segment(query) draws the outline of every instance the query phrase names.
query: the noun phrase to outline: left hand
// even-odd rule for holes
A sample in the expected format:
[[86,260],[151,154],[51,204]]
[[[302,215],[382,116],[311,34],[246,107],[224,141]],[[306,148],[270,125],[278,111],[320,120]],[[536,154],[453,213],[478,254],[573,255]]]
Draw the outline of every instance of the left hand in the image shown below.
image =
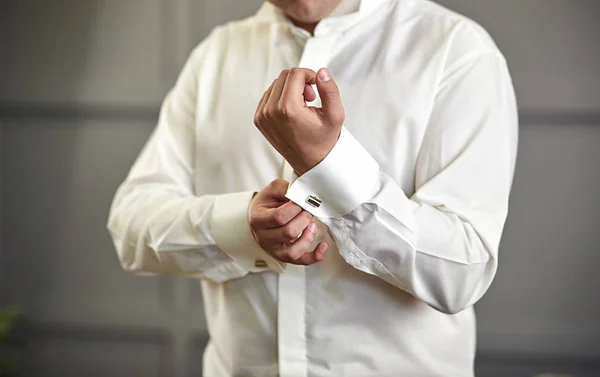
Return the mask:
[[[335,145],[340,134],[345,116],[337,85],[331,77],[327,69],[322,68],[317,73],[309,69],[295,68],[283,71],[263,95],[258,105],[254,119],[255,125],[273,146],[288,162],[300,176],[323,160]],[[316,84],[322,103],[322,108],[307,106],[306,102],[315,101],[316,95],[311,84]]]

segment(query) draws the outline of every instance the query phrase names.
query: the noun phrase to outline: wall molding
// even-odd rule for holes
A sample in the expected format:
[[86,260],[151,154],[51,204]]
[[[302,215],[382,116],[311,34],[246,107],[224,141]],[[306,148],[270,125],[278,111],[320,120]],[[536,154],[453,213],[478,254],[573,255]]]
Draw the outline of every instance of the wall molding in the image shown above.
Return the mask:
[[60,104],[22,103],[4,103],[0,102],[0,120],[29,119],[62,120],[76,120],[80,119],[101,120],[151,120],[155,123],[158,118],[160,105],[139,105],[73,104],[64,103]]
[[501,367],[509,366],[530,367],[539,367],[548,370],[557,369],[586,370],[600,371],[600,358],[596,356],[566,355],[562,354],[540,353],[504,351],[478,350],[476,355],[475,364],[489,367],[495,365]]
[[519,111],[519,123],[522,125],[600,125],[600,110],[585,110],[549,110],[537,111],[523,110]]
[[93,324],[76,324],[68,322],[23,321],[18,330],[19,334],[34,338],[57,338],[73,340],[86,340],[122,343],[148,343],[160,345],[167,345],[170,340],[170,332],[161,326],[157,327]]
[[[0,102],[0,119],[37,119],[41,118],[49,120],[95,119],[118,120],[157,120],[161,104],[146,104],[134,105],[112,104],[66,103],[16,103]],[[600,125],[600,110],[525,110],[519,110],[519,120],[521,125]]]

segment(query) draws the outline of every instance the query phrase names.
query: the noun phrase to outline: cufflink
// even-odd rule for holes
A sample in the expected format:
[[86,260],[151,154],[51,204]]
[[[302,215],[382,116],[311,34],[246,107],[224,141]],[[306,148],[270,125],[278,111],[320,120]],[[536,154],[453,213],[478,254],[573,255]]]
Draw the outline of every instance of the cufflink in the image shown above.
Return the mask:
[[309,195],[306,200],[306,202],[316,208],[320,207],[321,203],[322,203],[321,199],[313,195]]
[[256,268],[265,268],[267,267],[267,263],[266,261],[261,259],[257,259],[254,264]]

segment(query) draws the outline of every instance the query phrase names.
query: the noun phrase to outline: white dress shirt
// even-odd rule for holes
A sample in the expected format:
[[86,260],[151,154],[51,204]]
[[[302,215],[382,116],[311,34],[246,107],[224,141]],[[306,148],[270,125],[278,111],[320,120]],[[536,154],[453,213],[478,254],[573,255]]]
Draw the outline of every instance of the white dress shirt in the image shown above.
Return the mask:
[[[516,155],[517,119],[514,92],[505,60],[488,34],[477,23],[426,0],[362,0],[358,12],[322,19],[312,36],[294,26],[272,5],[266,2],[256,16],[218,27],[193,51],[176,84],[164,101],[157,127],[114,199],[108,225],[124,269],[135,272],[176,274],[201,279],[210,341],[203,358],[205,377],[245,376],[315,377],[320,376],[472,376],[475,347],[475,320],[472,305],[486,292],[497,270],[497,252],[506,215]],[[317,70],[327,66],[338,85],[346,113],[344,128],[336,146],[322,162],[299,178],[253,125],[253,114],[261,96],[282,69],[296,66]],[[250,232],[247,211],[252,195],[277,177],[292,181],[286,196],[319,218],[317,240],[331,244],[324,261],[308,267],[280,264],[257,245]]]

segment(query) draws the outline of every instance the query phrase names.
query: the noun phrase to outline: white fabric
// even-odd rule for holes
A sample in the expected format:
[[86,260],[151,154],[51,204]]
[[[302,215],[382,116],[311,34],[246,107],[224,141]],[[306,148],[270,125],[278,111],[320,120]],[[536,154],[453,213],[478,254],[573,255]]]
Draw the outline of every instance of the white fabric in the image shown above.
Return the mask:
[[[496,272],[498,247],[506,215],[516,155],[517,125],[515,98],[506,62],[487,33],[472,21],[425,0],[364,0],[357,12],[325,19],[316,27],[314,37],[295,27],[267,2],[256,16],[219,27],[195,49],[163,105],[158,126],[115,197],[108,226],[124,269],[141,273],[168,273],[201,278],[210,342],[204,356],[204,376],[358,376],[472,376],[475,347],[475,318],[471,306],[486,292]],[[323,161],[301,177],[294,177],[290,168],[253,125],[253,113],[262,94],[282,69],[297,66],[317,69],[327,66],[338,84],[347,116],[343,131],[335,147]],[[251,195],[279,176],[293,181],[286,196],[319,218],[317,240],[331,244],[325,260],[310,267],[285,266],[268,256],[252,239],[246,217]],[[316,208],[305,201],[310,194],[318,197],[322,204]]]

